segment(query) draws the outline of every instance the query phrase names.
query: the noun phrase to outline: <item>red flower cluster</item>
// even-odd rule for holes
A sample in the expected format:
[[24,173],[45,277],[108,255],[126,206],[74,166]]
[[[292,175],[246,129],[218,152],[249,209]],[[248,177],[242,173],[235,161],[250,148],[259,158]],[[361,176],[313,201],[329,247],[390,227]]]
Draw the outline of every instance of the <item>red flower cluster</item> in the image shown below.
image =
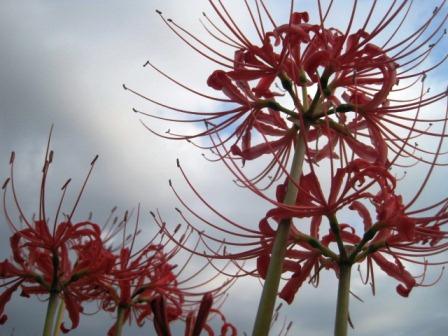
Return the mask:
[[[249,9],[252,18],[258,17],[263,9],[274,29],[268,32],[265,23],[253,21],[262,45],[253,44],[237,26],[223,3],[210,1],[217,15],[229,32],[225,33],[212,22],[209,31],[218,30],[225,38],[219,41],[236,49],[233,58],[223,55],[179,26],[171,19],[166,20],[158,11],[165,23],[188,44],[207,58],[230,70],[215,70],[207,80],[208,86],[223,93],[226,98],[215,98],[202,94],[179,83],[183,87],[203,97],[231,103],[237,107],[218,112],[196,112],[167,106],[125,87],[140,96],[176,113],[176,117],[167,118],[141,112],[152,117],[171,121],[205,123],[206,129],[196,134],[180,135],[171,129],[167,134],[156,133],[166,138],[189,140],[198,137],[214,137],[209,147],[220,152],[224,159],[231,154],[245,161],[271,153],[273,159],[261,176],[266,177],[279,163],[283,165],[287,162],[297,129],[310,129],[306,135],[309,146],[309,157],[315,161],[347,155],[346,162],[351,153],[370,162],[393,164],[400,157],[419,159],[419,154],[429,154],[428,150],[421,149],[411,140],[423,136],[437,137],[444,133],[424,128],[422,123],[443,123],[444,119],[421,117],[420,111],[424,107],[446,97],[445,90],[429,96],[424,93],[424,78],[440,64],[426,69],[419,67],[429,56],[445,33],[440,25],[431,25],[444,8],[439,6],[418,31],[409,34],[400,42],[392,38],[399,33],[404,21],[398,18],[408,4],[404,0],[398,6],[391,5],[389,15],[367,33],[367,27],[375,5],[359,29],[352,33],[356,7],[352,12],[345,32],[324,26],[329,9],[318,24],[310,24],[308,12],[291,12],[290,21],[282,25],[276,24],[262,2],[262,10],[257,5],[258,15]],[[421,79],[421,95],[405,100],[392,99],[392,96],[418,84]],[[397,21],[392,36],[385,42],[379,42],[383,31]],[[293,104],[285,105],[282,97],[289,92]],[[205,48],[204,52],[193,45],[194,40]],[[149,65],[173,81],[177,82],[148,62]],[[185,114],[193,116],[191,120],[179,118]],[[387,156],[390,149],[395,157]],[[431,48],[422,50],[429,43]],[[285,92],[278,92],[280,86]]]
[[[73,222],[76,209],[96,160],[92,161],[91,167],[75,205],[63,220],[59,220],[68,182],[62,187],[62,196],[52,223],[48,217],[45,202],[46,189],[45,184],[54,153],[47,148],[41,185],[39,214],[37,218],[28,219],[19,201],[13,177],[14,165],[14,152],[11,157],[11,176],[3,185],[3,201],[6,218],[13,232],[10,242],[12,258],[0,262],[0,278],[4,289],[0,294],[0,324],[6,323],[5,307],[16,290],[21,289],[21,296],[28,297],[35,295],[48,297],[48,310],[44,328],[44,335],[50,335],[51,330],[61,329],[65,333],[78,326],[85,302],[97,302],[102,310],[116,315],[116,321],[107,335],[120,336],[125,322],[131,321],[133,316],[140,327],[148,319],[160,322],[161,307],[154,302],[163,301],[163,315],[166,319],[166,328],[173,321],[185,320],[188,329],[195,325],[194,332],[188,331],[187,335],[197,335],[205,328],[213,336],[213,331],[205,320],[210,313],[223,319],[222,335],[236,335],[236,329],[226,321],[219,309],[210,309],[213,298],[221,302],[232,281],[217,286],[211,282],[217,277],[211,273],[207,263],[197,270],[187,268],[192,260],[192,255],[179,259],[179,246],[171,246],[165,236],[160,231],[136,251],[139,230],[140,206],[137,212],[137,219],[133,233],[127,236],[128,212],[120,222],[117,217],[111,222],[114,209],[105,225],[100,226],[90,220]],[[53,322],[55,309],[58,303],[67,310],[71,323],[70,329],[61,321]],[[21,223],[16,224],[11,213],[7,198],[9,188]],[[117,236],[122,233],[123,238],[119,246],[114,247]],[[211,302],[204,313],[204,300]],[[182,262],[183,266],[178,271],[175,262]],[[195,309],[199,309],[198,317],[193,316]],[[197,299],[204,296],[203,300]]]
[[[26,297],[44,294],[48,295],[51,303],[59,298],[64,302],[73,326],[69,329],[62,324],[61,328],[65,333],[79,325],[79,316],[82,311],[81,303],[90,299],[89,295],[83,291],[84,286],[95,281],[99,276],[110,271],[115,261],[114,255],[103,246],[100,226],[88,220],[76,223],[71,222],[80,196],[70,214],[62,221],[58,222],[60,211],[59,207],[52,225],[48,220],[44,201],[45,189],[45,183],[49,167],[52,161],[53,153],[47,149],[42,178],[39,215],[37,219],[28,219],[19,203],[13,177],[14,153],[12,153],[10,162],[11,168],[11,179],[7,180],[3,186],[4,192],[4,209],[7,220],[14,232],[10,239],[10,243],[13,256],[12,260],[6,260],[0,263],[0,278],[7,281],[1,287],[7,287],[0,296],[0,313],[3,314],[6,303],[10,300],[12,293],[20,287],[22,291],[21,295]],[[10,216],[6,205],[6,192],[9,182],[11,185],[12,195],[24,227],[20,229]],[[62,188],[61,206],[69,180]],[[92,171],[96,158],[92,162],[88,177]],[[2,315],[1,322],[5,323],[7,315]]]
[[[256,269],[241,269],[242,273],[265,278],[270,269],[282,265],[276,279],[283,273],[286,280],[278,295],[290,303],[305,280],[316,283],[321,269],[333,269],[340,278],[355,264],[367,262],[367,280],[373,277],[373,264],[400,282],[396,291],[406,297],[415,286],[423,285],[427,266],[439,264],[425,258],[446,251],[447,197],[422,207],[424,190],[436,168],[447,166],[444,140],[447,136],[448,111],[446,107],[438,114],[426,110],[427,106],[446,100],[446,89],[431,94],[425,85],[426,76],[443,64],[444,56],[433,66],[424,66],[446,33],[443,29],[445,1],[413,32],[403,29],[413,1],[393,1],[382,19],[375,23],[370,21],[377,9],[375,0],[366,14],[360,19],[355,1],[346,28],[341,29],[327,27],[327,17],[331,14],[332,0],[326,9],[317,1],[318,20],[312,25],[308,12],[296,12],[292,0],[287,24],[277,24],[263,1],[244,2],[259,40],[253,43],[237,24],[222,1],[209,0],[222,27],[204,15],[210,26],[203,23],[213,39],[235,50],[232,56],[227,56],[158,12],[165,24],[191,48],[221,67],[208,76],[207,86],[222,93],[222,97],[211,97],[178,82],[148,62],[151,67],[170,80],[193,93],[228,105],[229,109],[213,112],[191,111],[166,105],[126,87],[131,92],[172,112],[174,117],[163,117],[134,110],[147,116],[175,123],[204,123],[204,129],[194,134],[182,134],[172,130],[163,135],[146,126],[152,132],[165,138],[184,140],[207,137],[209,144],[196,143],[202,149],[207,148],[230,169],[239,185],[246,187],[274,205],[255,229],[238,224],[216,210],[194,189],[181,167],[182,173],[193,191],[208,208],[223,219],[225,224],[213,223],[186,204],[181,196],[176,194],[190,214],[211,228],[205,232],[180,211],[180,215],[205,246],[206,252],[199,254],[209,258],[237,260],[257,259]],[[389,170],[412,167],[427,170],[414,193],[405,191],[407,197],[400,195],[404,183]],[[271,159],[256,161],[262,170],[253,177],[248,177],[240,162],[253,161],[263,156]],[[423,275],[412,276],[404,265],[409,262],[424,265]],[[274,198],[265,190],[282,180]],[[343,211],[351,215],[345,224],[338,221]],[[187,249],[185,242],[176,241]]]
[[[277,187],[277,207],[267,212],[265,217],[260,221],[258,230],[252,230],[232,221],[212,208],[190,183],[192,189],[208,208],[220,215],[224,222],[220,224],[210,222],[184,203],[180,195],[173,189],[191,214],[215,231],[219,231],[225,234],[225,239],[202,232],[183,213],[179,211],[186,223],[206,241],[205,245],[208,249],[206,256],[210,258],[238,260],[257,259],[257,270],[245,270],[245,274],[265,277],[270,259],[270,255],[276,232],[276,224],[281,226],[282,221],[291,219],[293,224],[290,230],[283,272],[289,272],[290,276],[279,296],[291,303],[297,291],[306,279],[310,278],[317,284],[319,272],[323,269],[332,269],[337,273],[342,257],[351,263],[361,263],[366,261],[368,266],[366,284],[369,276],[373,277],[372,261],[389,275],[403,283],[396,288],[400,295],[407,296],[414,286],[422,284],[405,269],[403,263],[410,262],[424,265],[424,273],[418,276],[423,282],[427,268],[433,263],[421,259],[445,251],[447,234],[442,228],[448,223],[448,200],[444,199],[429,206],[419,209],[409,210],[409,204],[403,204],[403,197],[398,194],[396,189],[397,181],[383,166],[373,166],[363,159],[356,159],[344,168],[339,168],[331,179],[328,197],[314,172],[301,176],[295,203],[291,205],[284,204],[287,182]],[[352,223],[339,223],[336,216],[344,211],[351,213]],[[226,245],[226,249],[221,252],[213,247],[216,242]],[[249,251],[237,252],[243,247],[250,247]],[[336,245],[337,251],[333,249],[332,244]],[[184,242],[178,240],[179,246]]]

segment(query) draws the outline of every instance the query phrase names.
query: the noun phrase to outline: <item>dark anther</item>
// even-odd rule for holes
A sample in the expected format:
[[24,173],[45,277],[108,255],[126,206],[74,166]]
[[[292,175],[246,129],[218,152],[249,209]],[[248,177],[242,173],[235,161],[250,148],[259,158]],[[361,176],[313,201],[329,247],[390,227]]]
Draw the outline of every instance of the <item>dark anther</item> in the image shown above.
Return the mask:
[[61,190],[64,190],[68,185],[71,181],[71,178],[69,178],[64,184],[61,188]]
[[91,163],[91,165],[94,165],[97,160],[99,156],[98,153],[94,158]]
[[10,180],[10,178],[7,178],[3,184],[2,189],[3,190],[6,188]]

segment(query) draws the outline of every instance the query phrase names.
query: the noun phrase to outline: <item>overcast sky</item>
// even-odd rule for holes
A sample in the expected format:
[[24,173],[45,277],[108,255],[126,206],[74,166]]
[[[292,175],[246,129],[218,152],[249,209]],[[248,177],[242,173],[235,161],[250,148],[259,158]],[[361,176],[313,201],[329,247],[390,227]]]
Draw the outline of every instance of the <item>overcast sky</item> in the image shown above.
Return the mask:
[[[254,196],[233,186],[229,175],[222,166],[203,161],[200,150],[182,142],[168,142],[151,134],[142,127],[138,116],[131,111],[132,106],[152,113],[159,110],[123,90],[122,83],[161,100],[192,109],[208,110],[220,108],[177,89],[143,66],[147,59],[192,87],[206,91],[205,78],[217,66],[206,61],[182,44],[166,27],[154,11],[159,9],[193,31],[202,32],[198,19],[203,11],[212,12],[206,0],[176,1],[141,0],[125,1],[46,0],[34,1],[0,0],[0,176],[2,180],[8,176],[10,151],[16,151],[16,180],[24,209],[30,214],[37,209],[40,170],[46,141],[51,124],[55,126],[52,144],[55,154],[49,185],[49,208],[53,209],[61,186],[68,177],[73,178],[71,200],[96,153],[100,157],[79,209],[78,218],[84,217],[92,210],[98,223],[105,219],[110,209],[116,205],[121,209],[134,208],[139,201],[145,210],[159,208],[168,222],[177,220],[174,208],[177,204],[168,186],[168,178],[182,186],[182,181],[174,160],[179,157],[196,185],[220,209],[242,223],[254,226],[269,207]],[[391,336],[445,335],[448,325],[448,280],[445,276],[435,287],[415,289],[408,299],[402,298],[395,293],[396,282],[377,271],[377,293],[374,298],[368,289],[353,280],[353,289],[365,302],[351,301],[351,316],[356,328],[350,335],[369,336],[384,334]],[[317,289],[304,286],[291,307],[284,310],[283,317],[295,321],[291,335],[324,336],[332,333],[337,283],[333,274],[328,274]],[[16,335],[40,335],[46,304],[20,298],[16,294],[5,310],[10,320],[0,328],[0,336],[9,335],[14,328]],[[235,285],[224,308],[227,316],[241,331],[250,331],[261,289],[256,279],[245,279]],[[111,322],[107,315],[83,316],[80,325],[71,335],[100,335],[105,333]],[[8,239],[10,232],[3,219],[0,226],[0,259],[9,258]],[[426,1],[418,3],[411,16],[411,22],[431,12],[437,1]],[[242,27],[249,26],[248,16],[241,11],[242,1],[226,1]],[[286,18],[288,11],[288,1],[276,1],[271,9],[277,18]],[[347,14],[351,1],[339,1],[335,8],[342,13],[331,18],[336,26]],[[303,12],[302,6],[313,9],[312,20],[316,21],[314,1],[297,1],[296,8]],[[133,335],[149,335],[148,328],[127,331]],[[435,74],[434,85],[444,81],[445,72]],[[148,217],[145,223],[149,231],[154,225]],[[242,210],[240,204],[252,204]],[[362,7],[371,1],[360,1]]]

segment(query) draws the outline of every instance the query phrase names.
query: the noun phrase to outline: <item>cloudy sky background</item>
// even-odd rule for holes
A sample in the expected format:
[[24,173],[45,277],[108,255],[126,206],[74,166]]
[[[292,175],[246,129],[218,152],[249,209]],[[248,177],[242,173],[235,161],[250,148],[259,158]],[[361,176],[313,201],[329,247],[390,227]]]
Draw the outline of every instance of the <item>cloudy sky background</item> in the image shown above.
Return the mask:
[[[51,123],[55,125],[52,147],[56,152],[48,189],[50,210],[59,196],[59,189],[68,177],[73,178],[67,205],[74,197],[94,155],[101,154],[77,214],[80,220],[93,210],[95,220],[102,222],[115,204],[121,209],[134,208],[139,201],[145,210],[159,208],[169,224],[177,221],[174,207],[178,205],[166,182],[171,178],[182,189],[183,182],[174,160],[179,157],[194,183],[222,211],[240,222],[253,226],[269,207],[254,196],[233,186],[230,176],[221,165],[203,161],[200,151],[184,142],[168,142],[151,134],[142,127],[131,106],[151,113],[159,110],[122,89],[122,83],[171,104],[201,110],[221,108],[174,87],[152,71],[141,66],[148,60],[192,87],[207,91],[205,79],[216,66],[206,61],[182,44],[168,29],[154,12],[157,8],[193,31],[202,33],[198,19],[203,11],[212,12],[206,0],[182,1],[26,1],[0,0],[0,179],[8,177],[10,151],[16,151],[16,180],[23,207],[30,214],[37,210],[40,173],[45,145]],[[351,315],[356,328],[352,335],[371,336],[386,333],[391,336],[444,335],[448,325],[448,309],[446,303],[448,284],[446,277],[434,287],[415,289],[408,299],[402,298],[395,293],[396,282],[377,272],[377,295],[372,297],[370,289],[353,280],[353,289],[365,302],[351,301]],[[324,336],[332,333],[337,284],[333,273],[323,277],[319,288],[303,287],[292,306],[283,310],[282,317],[295,321],[290,335]],[[14,328],[16,335],[39,335],[47,304],[23,299],[15,295],[6,310],[10,320],[0,328],[0,335],[9,335]],[[245,279],[234,286],[229,299],[223,308],[228,318],[242,331],[250,332],[260,291],[257,280]],[[70,334],[102,335],[112,323],[108,315],[82,316],[80,327]],[[409,25],[410,30],[420,15],[426,18],[438,1],[425,1],[425,8],[420,1],[414,9]],[[0,228],[0,258],[9,257],[8,240],[10,232],[3,219]],[[241,27],[251,25],[239,1],[227,1]],[[272,5],[273,16],[281,19],[287,16],[288,6],[279,1]],[[314,1],[299,1],[298,10],[310,9],[312,21],[316,20]],[[141,330],[127,329],[131,335],[149,335],[152,326]],[[338,10],[346,14],[352,1],[339,1]],[[433,78],[433,85],[437,86],[447,74],[439,71]],[[149,232],[155,226],[147,215],[144,225]],[[337,25],[339,19],[347,16],[337,14],[331,20]],[[361,1],[361,9],[370,1]]]

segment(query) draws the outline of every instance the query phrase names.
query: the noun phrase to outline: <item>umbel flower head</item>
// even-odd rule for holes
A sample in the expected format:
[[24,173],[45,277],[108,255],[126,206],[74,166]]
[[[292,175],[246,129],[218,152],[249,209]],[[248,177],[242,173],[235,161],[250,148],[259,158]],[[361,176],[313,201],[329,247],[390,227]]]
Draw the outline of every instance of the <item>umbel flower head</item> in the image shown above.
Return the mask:
[[[200,239],[206,251],[202,252],[192,251],[184,241],[172,235],[161,219],[157,218],[158,224],[177,243],[190,251],[214,260],[227,259],[237,262],[256,258],[256,266],[253,270],[242,265],[238,276],[247,275],[265,278],[277,227],[284,219],[291,219],[292,225],[288,235],[286,257],[282,272],[287,280],[279,294],[288,304],[292,302],[298,290],[306,281],[318,285],[320,270],[329,269],[338,273],[340,260],[344,258],[351,264],[367,264],[367,277],[363,280],[366,284],[371,280],[372,288],[375,292],[374,264],[387,274],[401,283],[397,287],[398,294],[407,297],[414,287],[431,285],[426,274],[430,266],[439,267],[445,262],[430,261],[429,257],[447,251],[448,198],[418,207],[413,206],[421,192],[418,188],[415,195],[400,196],[397,189],[397,179],[385,167],[372,165],[367,161],[359,159],[353,161],[346,167],[337,169],[330,181],[330,186],[323,187],[314,172],[302,175],[295,203],[288,205],[283,203],[287,183],[278,185],[276,196],[276,207],[268,211],[259,222],[258,228],[251,228],[238,223],[214,208],[196,189],[190,182],[183,168],[179,165],[181,171],[195,195],[200,199],[212,215],[217,215],[222,219],[217,222],[207,219],[203,212],[188,205],[171,183],[173,190],[187,212],[177,209],[183,221]],[[406,266],[411,263],[422,266],[422,272],[412,275]],[[339,222],[337,217],[348,212],[350,221]]]
[[[108,335],[121,335],[121,331],[126,322],[130,322],[135,319],[137,326],[142,327],[146,320],[153,319],[155,329],[160,328],[161,318],[159,314],[163,315],[164,328],[170,329],[169,325],[175,321],[187,320],[191,314],[201,303],[200,298],[206,294],[221,305],[227,291],[234,281],[216,284],[217,276],[221,274],[218,270],[211,268],[208,262],[202,263],[200,267],[191,265],[198,262],[193,259],[193,254],[178,253],[183,251],[178,245],[171,242],[161,230],[141,244],[137,238],[143,238],[139,227],[140,217],[140,205],[137,210],[136,223],[131,233],[127,234],[129,222],[127,212],[120,224],[123,235],[122,243],[113,249],[116,260],[112,268],[84,287],[84,291],[90,294],[93,300],[97,301],[101,309],[116,315],[115,323],[109,330]],[[179,240],[188,239],[189,232],[184,232]],[[233,326],[229,325],[229,330],[236,330]],[[214,313],[222,315],[217,308]]]
[[[447,55],[439,53],[446,33],[443,25],[445,21],[443,2],[419,24],[415,31],[405,30],[415,2],[403,0],[392,2],[381,9],[376,0],[361,10],[356,1],[341,29],[327,26],[332,14],[338,14],[336,2],[331,1],[327,8],[317,0],[317,17],[312,18],[307,12],[295,12],[297,6],[291,1],[289,22],[277,23],[263,1],[256,1],[254,6],[243,0],[253,24],[254,39],[244,33],[222,1],[209,1],[217,18],[212,19],[204,13],[204,25],[209,35],[209,41],[194,35],[171,19],[167,19],[158,11],[165,24],[188,45],[208,60],[216,63],[221,69],[213,71],[206,82],[209,87],[222,93],[223,97],[212,97],[180,83],[149,62],[145,64],[194,94],[220,103],[230,108],[222,111],[189,111],[159,102],[125,86],[129,90],[161,107],[164,116],[134,110],[150,117],[166,120],[170,125],[167,133],[158,132],[145,122],[147,128],[165,138],[190,141],[205,137],[209,138],[208,146],[203,138],[196,144],[202,148],[209,148],[221,159],[232,157],[243,161],[254,160],[264,155],[272,157],[252,182],[258,182],[269,177],[271,181],[280,178],[285,172],[280,166],[285,166],[297,141],[296,132],[301,129],[308,144],[309,159],[319,162],[325,158],[338,158],[346,163],[352,155],[374,163],[400,166],[409,165],[416,161],[432,164],[444,154],[439,149],[422,145],[444,136],[443,124],[446,119],[445,111],[434,113],[426,107],[446,98],[446,88],[434,93],[425,85],[425,79],[443,64]],[[195,133],[176,133],[175,122],[203,125],[203,129]],[[377,22],[372,18],[383,15]],[[428,59],[436,59],[429,66]]]
[[[1,286],[3,290],[0,296],[0,304],[1,324],[5,323],[7,317],[4,313],[5,305],[11,298],[14,291],[21,288],[21,296],[28,297],[32,295],[44,295],[51,300],[62,299],[69,314],[72,325],[69,329],[63,323],[61,329],[65,332],[77,327],[79,322],[79,316],[83,309],[82,302],[92,299],[81,290],[85,284],[91,282],[112,268],[115,258],[111,252],[104,248],[100,226],[88,219],[74,223],[73,218],[83,191],[97,158],[92,161],[90,169],[82,188],[70,212],[62,216],[61,210],[70,179],[63,186],[59,205],[53,219],[50,219],[45,202],[47,174],[53,159],[53,152],[49,150],[48,142],[42,173],[38,214],[31,219],[27,216],[22,208],[13,177],[15,154],[11,154],[10,164],[11,168],[10,176],[3,185],[3,208],[6,220],[13,232],[10,241],[12,257],[0,262],[0,278],[3,282]],[[12,215],[7,201],[9,189],[12,201],[17,210],[21,222],[17,224]]]

